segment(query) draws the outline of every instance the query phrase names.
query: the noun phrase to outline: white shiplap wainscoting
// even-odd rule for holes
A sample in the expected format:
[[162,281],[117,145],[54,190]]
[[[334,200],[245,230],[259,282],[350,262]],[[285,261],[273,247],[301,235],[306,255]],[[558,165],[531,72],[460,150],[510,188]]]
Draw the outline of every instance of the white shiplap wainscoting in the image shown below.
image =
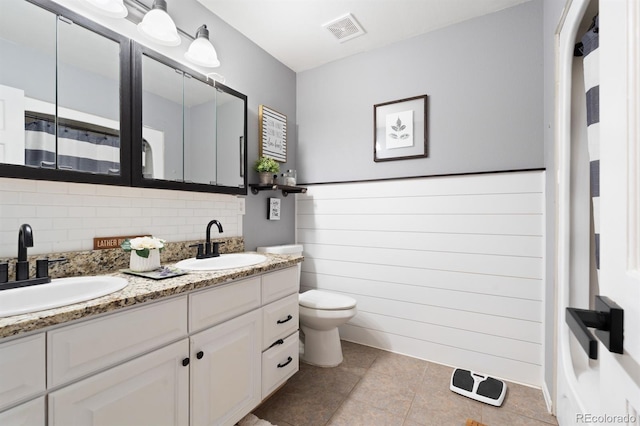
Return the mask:
[[310,185],[306,194],[297,195],[297,241],[304,245],[305,260],[302,266],[302,291],[313,288],[345,294],[358,301],[358,315],[339,330],[343,339],[452,366],[473,370],[509,380],[537,386],[542,384],[544,277],[544,171],[527,171],[352,183]]

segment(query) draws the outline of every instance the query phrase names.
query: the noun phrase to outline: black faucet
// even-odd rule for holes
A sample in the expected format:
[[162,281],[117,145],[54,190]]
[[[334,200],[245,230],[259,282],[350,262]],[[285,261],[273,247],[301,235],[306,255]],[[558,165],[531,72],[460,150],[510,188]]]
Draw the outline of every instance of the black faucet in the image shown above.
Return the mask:
[[52,282],[48,274],[48,269],[49,263],[64,261],[67,259],[62,259],[50,260],[46,258],[36,260],[36,277],[29,278],[29,263],[27,255],[27,248],[33,247],[33,232],[31,226],[27,224],[22,224],[19,230],[18,243],[18,256],[15,269],[15,281],[8,281],[8,264],[4,263],[0,264],[0,290],[5,290],[47,283]]
[[223,229],[221,223],[216,220],[211,220],[208,224],[206,230],[206,237],[204,257],[206,258],[211,257],[218,257],[219,255],[218,248],[220,243],[213,243],[213,249],[212,251],[211,234],[211,228],[214,224],[217,226],[219,233],[223,233]]
[[31,226],[27,224],[22,224],[19,230],[18,243],[18,259],[16,265],[16,281],[27,280],[29,277],[29,263],[27,259],[27,247],[33,247],[33,234]]
[[223,233],[223,228],[220,222],[216,220],[213,220],[208,223],[206,230],[206,239],[205,244],[201,243],[190,246],[191,247],[197,247],[197,252],[196,259],[203,259],[220,256],[219,251],[219,245],[225,243],[221,242],[211,242],[211,228],[214,224],[217,226],[219,233]]

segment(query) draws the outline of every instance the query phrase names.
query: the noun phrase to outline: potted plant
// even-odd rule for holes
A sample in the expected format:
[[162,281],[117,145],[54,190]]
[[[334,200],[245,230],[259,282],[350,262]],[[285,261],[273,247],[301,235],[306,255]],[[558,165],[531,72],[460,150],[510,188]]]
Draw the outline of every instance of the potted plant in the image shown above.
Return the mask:
[[132,238],[131,240],[127,239],[120,245],[125,252],[130,252],[130,270],[137,272],[142,272],[151,271],[160,268],[160,252],[164,247],[165,240],[149,236]]
[[254,168],[259,174],[260,184],[273,184],[274,176],[277,176],[280,167],[278,162],[271,158],[263,156],[257,159],[255,163]]

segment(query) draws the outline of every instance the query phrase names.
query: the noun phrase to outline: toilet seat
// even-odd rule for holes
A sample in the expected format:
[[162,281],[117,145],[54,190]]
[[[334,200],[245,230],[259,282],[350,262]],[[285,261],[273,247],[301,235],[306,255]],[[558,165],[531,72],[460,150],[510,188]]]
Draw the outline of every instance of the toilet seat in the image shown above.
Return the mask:
[[299,305],[311,309],[324,310],[345,310],[353,308],[356,306],[357,301],[351,297],[317,290],[309,290],[299,295]]

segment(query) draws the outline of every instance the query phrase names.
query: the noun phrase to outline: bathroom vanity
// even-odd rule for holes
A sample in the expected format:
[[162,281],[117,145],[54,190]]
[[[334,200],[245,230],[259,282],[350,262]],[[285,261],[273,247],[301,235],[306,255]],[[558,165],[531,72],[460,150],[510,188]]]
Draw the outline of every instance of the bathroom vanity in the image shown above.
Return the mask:
[[157,282],[130,276],[128,286],[117,293],[78,305],[0,319],[0,420],[0,424],[49,425],[85,424],[90,425],[233,425],[273,392],[298,370],[298,265],[303,257],[268,255],[268,261],[261,265],[218,272],[191,273],[184,276]]

